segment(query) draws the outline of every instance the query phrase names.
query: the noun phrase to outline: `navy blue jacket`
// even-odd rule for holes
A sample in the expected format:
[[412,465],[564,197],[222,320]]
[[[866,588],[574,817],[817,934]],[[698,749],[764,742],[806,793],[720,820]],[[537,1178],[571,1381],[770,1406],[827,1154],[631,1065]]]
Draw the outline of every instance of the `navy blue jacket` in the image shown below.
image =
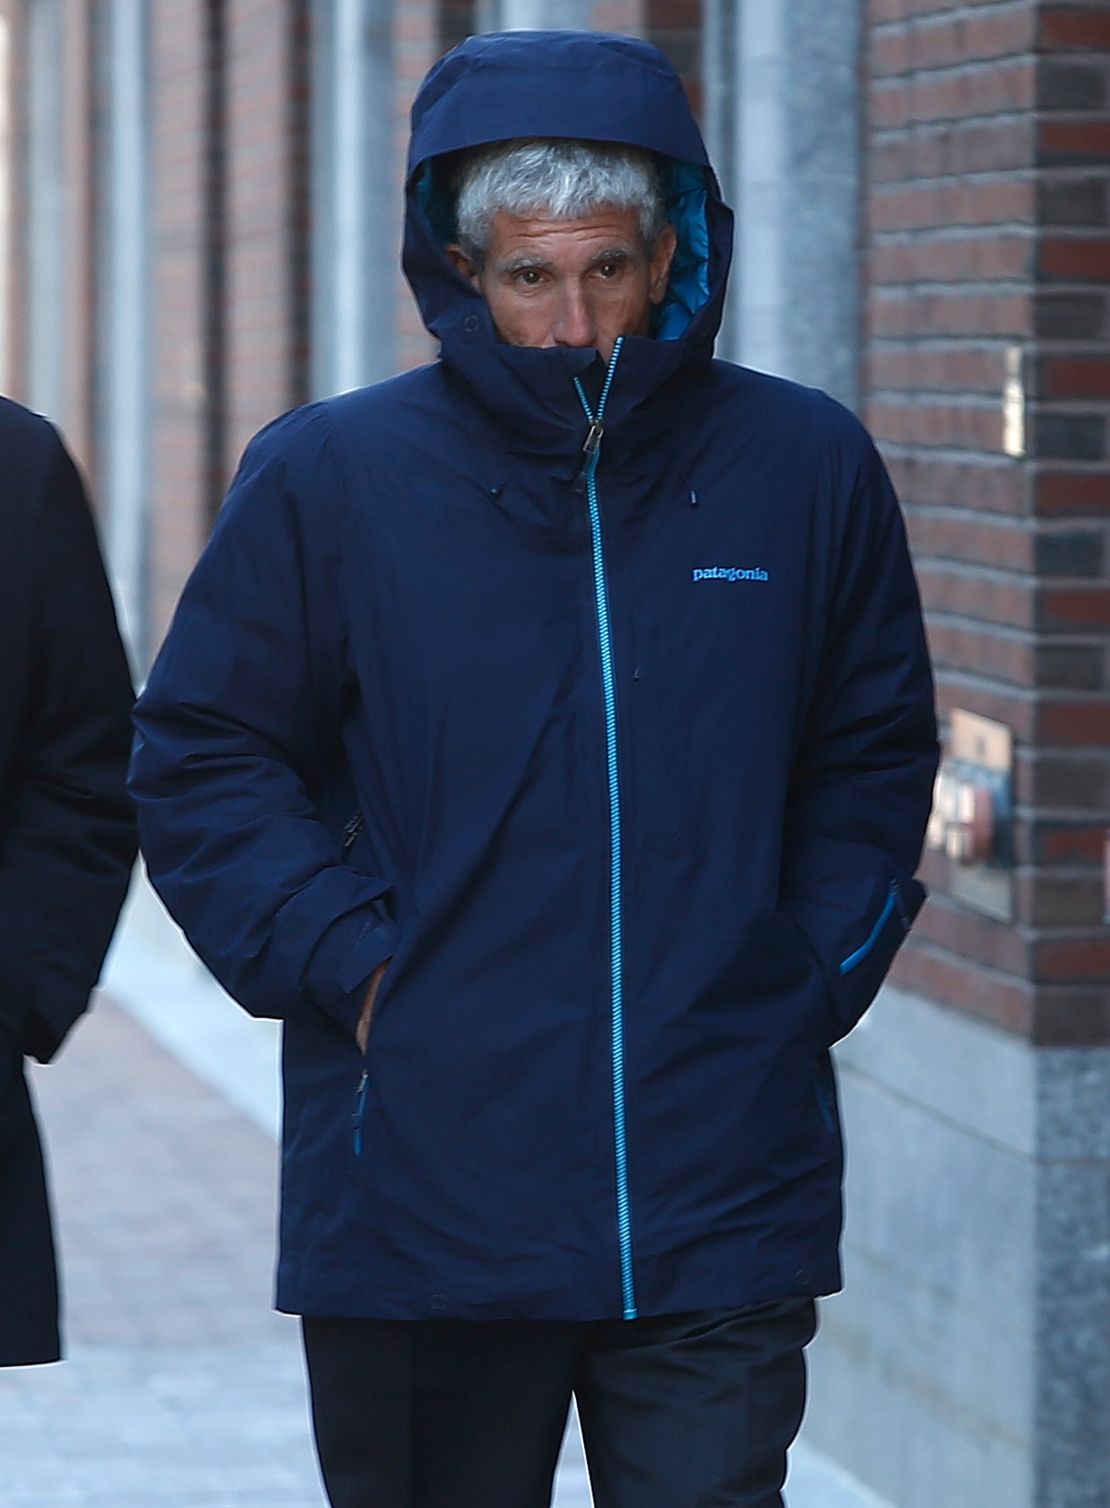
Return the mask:
[[[832,1291],[839,1283],[841,1148],[828,1048],[867,1008],[924,895],[914,879],[936,758],[931,680],[900,511],[870,440],[853,417],[820,393],[713,360],[732,230],[679,82],[659,52],[634,40],[579,32],[472,37],[434,68],[415,103],[404,265],[442,356],[436,364],[284,416],[251,443],[140,704],[133,780],[152,880],[205,962],[248,1011],[283,1019],[286,1106],[278,1306],[292,1311],[348,1315],[573,1318],[650,1314]],[[482,297],[448,266],[450,153],[481,141],[530,135],[628,141],[661,153],[680,249],[653,336],[625,339],[610,366],[599,452],[582,449],[600,394],[596,351],[514,349],[497,341]],[[353,1037],[369,974],[389,957],[364,1060]]]

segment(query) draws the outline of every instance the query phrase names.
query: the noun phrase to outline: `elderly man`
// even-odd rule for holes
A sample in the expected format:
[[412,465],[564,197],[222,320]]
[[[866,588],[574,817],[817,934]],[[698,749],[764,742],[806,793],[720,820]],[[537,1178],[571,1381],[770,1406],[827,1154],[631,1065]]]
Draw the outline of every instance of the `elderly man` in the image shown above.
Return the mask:
[[931,683],[900,513],[876,453],[857,422],[824,395],[710,359],[726,286],[731,224],[677,78],[658,51],[631,39],[574,32],[472,38],[433,68],[414,106],[404,266],[441,353],[436,364],[285,416],[252,442],[140,706],[134,776],[151,876],[205,961],[249,1011],[283,1019],[286,1104],[278,1307],[302,1315],[322,1469],[335,1508],[536,1508],[546,1503],[569,1403],[576,1396],[598,1508],[780,1505],[787,1449],[800,1421],[815,1298],[839,1287],[841,1147],[829,1050],[870,1003],[923,897],[916,866],[936,758]]

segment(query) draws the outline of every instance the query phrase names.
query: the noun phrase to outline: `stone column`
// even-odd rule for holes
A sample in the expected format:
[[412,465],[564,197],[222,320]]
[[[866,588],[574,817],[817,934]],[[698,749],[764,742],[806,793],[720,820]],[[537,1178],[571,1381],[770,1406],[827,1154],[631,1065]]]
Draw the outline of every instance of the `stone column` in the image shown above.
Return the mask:
[[1009,1508],[1100,1508],[1110,1500],[1110,947],[1102,866],[1110,795],[1110,591],[1106,584],[1110,474],[1110,35],[1106,7],[1017,0],[966,7],[929,0],[872,0],[866,29],[866,413],[905,504],[928,621],[949,753],[960,712],[1002,723],[1013,745],[1012,807],[989,862],[975,867],[955,850],[929,853],[924,872],[932,892],[884,997],[840,1050],[849,1149],[848,1292],[826,1306],[823,1343],[815,1350],[812,1437],[898,1508],[1002,1504]]

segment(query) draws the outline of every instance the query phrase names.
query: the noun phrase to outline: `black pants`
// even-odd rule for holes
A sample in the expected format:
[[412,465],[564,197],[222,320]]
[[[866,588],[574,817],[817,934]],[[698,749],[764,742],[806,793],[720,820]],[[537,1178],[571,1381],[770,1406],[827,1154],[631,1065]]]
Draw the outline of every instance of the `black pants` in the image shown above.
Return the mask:
[[547,1508],[571,1395],[577,1402],[596,1508],[781,1508],[787,1449],[800,1426],[805,1396],[804,1348],[815,1332],[815,1304],[802,1300],[737,1310],[713,1310],[636,1320],[592,1322],[304,1319],[304,1334],[318,1453],[332,1508]]

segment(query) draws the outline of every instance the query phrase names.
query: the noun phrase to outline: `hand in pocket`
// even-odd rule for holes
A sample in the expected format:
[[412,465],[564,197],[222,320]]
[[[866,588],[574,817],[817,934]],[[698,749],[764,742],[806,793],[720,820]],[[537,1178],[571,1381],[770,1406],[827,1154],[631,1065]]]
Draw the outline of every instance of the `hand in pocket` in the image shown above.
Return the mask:
[[356,1031],[356,1042],[361,1053],[366,1052],[373,1009],[380,988],[381,982],[391,960],[386,958],[377,966],[370,977],[365,998]]

